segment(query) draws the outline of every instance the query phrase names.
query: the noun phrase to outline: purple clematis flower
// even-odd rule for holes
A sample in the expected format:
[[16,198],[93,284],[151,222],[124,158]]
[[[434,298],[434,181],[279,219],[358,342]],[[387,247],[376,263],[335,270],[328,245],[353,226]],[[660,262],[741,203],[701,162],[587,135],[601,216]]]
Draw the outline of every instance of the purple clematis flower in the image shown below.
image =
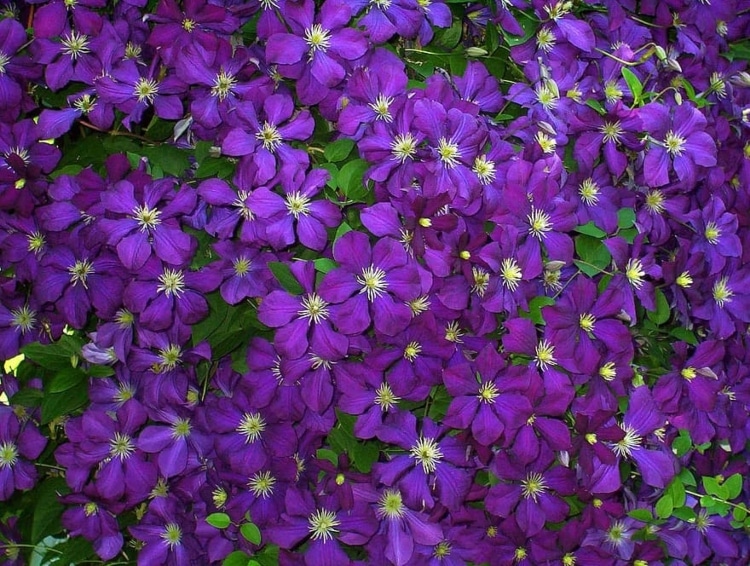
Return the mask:
[[701,207],[690,212],[686,215],[690,224],[694,229],[696,233],[693,239],[693,244],[690,249],[691,254],[702,253],[710,267],[708,275],[715,275],[725,267],[728,258],[739,258],[744,250],[738,232],[738,219],[737,215],[727,211],[724,202],[718,198],[710,198],[708,202]]
[[370,41],[376,44],[383,44],[396,34],[406,38],[414,38],[420,29],[426,14],[421,14],[417,0],[391,0],[387,2],[371,2],[367,0],[349,0],[354,15],[358,15],[366,6],[366,14],[360,18],[359,24],[367,30]]
[[308,347],[323,359],[329,360],[343,356],[348,348],[348,340],[344,335],[337,332],[331,326],[329,305],[315,290],[316,271],[313,262],[293,262],[289,267],[304,290],[304,295],[294,295],[282,290],[273,291],[262,300],[258,312],[258,318],[263,324],[276,329],[275,336],[276,346],[279,353],[292,359],[298,359],[308,351]]
[[30,421],[22,422],[17,416],[12,407],[5,405],[0,405],[0,501],[8,500],[15,490],[29,490],[35,486],[37,479],[37,472],[33,462],[39,457],[47,444],[47,440]]
[[640,109],[640,117],[644,124],[648,124],[651,144],[646,153],[643,165],[643,173],[646,184],[652,187],[661,187],[669,182],[670,163],[679,178],[687,187],[693,187],[698,173],[696,166],[711,167],[716,165],[716,147],[713,139],[706,131],[707,120],[701,112],[686,102],[676,108],[672,117],[669,106],[657,103],[651,103]]
[[448,392],[453,398],[444,419],[444,424],[457,429],[470,429],[474,438],[482,445],[488,446],[500,441],[507,445],[521,426],[531,417],[533,411],[528,399],[524,394],[529,385],[530,377],[526,369],[520,366],[506,367],[506,362],[497,351],[494,344],[490,343],[482,349],[474,362],[463,361],[444,370],[443,379]]
[[485,499],[488,512],[501,517],[515,516],[519,526],[527,536],[531,537],[537,534],[543,529],[546,522],[556,523],[565,520],[570,508],[561,496],[571,495],[575,489],[575,483],[573,471],[556,463],[554,453],[548,449],[543,449],[537,459],[524,465],[516,461],[503,452],[497,454],[491,468],[493,473],[503,481],[491,487]]
[[62,525],[69,530],[71,536],[81,536],[92,543],[95,551],[100,558],[105,561],[113,559],[121,550],[124,540],[116,516],[123,511],[125,506],[121,504],[112,504],[100,496],[95,486],[89,483],[82,493],[74,493],[64,497],[62,501],[69,505],[75,505],[65,510],[61,518]]
[[196,195],[193,189],[185,185],[176,190],[174,179],[161,179],[148,184],[141,190],[126,179],[115,183],[110,190],[100,196],[109,217],[102,219],[97,224],[104,233],[109,244],[116,247],[117,253],[124,266],[132,271],[139,271],[153,254],[163,261],[177,265],[183,264],[193,257],[197,244],[196,240],[181,230],[178,218],[192,213],[196,205]]
[[283,76],[297,80],[296,85],[297,94],[301,102],[307,105],[320,103],[328,94],[330,89],[340,84],[347,74],[348,61],[356,60],[365,54],[368,46],[366,38],[360,31],[347,27],[352,15],[351,3],[340,0],[326,0],[316,13],[315,3],[310,0],[302,0],[290,11],[285,21],[293,33],[275,33],[268,38],[266,45],[266,56],[268,63],[277,64],[277,71]]
[[470,489],[473,475],[471,468],[473,463],[467,456],[467,446],[458,437],[447,435],[448,429],[437,425],[426,417],[419,425],[415,416],[407,412],[398,412],[387,418],[381,427],[379,438],[390,445],[395,445],[409,452],[395,457],[386,462],[374,464],[373,471],[385,485],[398,487],[405,498],[405,502],[410,506],[416,508],[423,506],[429,509],[439,503],[454,511],[459,509]]
[[343,334],[357,334],[367,329],[373,321],[377,331],[392,337],[405,329],[412,320],[412,312],[407,302],[415,299],[420,295],[421,287],[419,274],[415,265],[398,241],[388,238],[380,239],[372,248],[366,235],[352,230],[340,237],[333,246],[333,257],[342,266],[326,274],[319,288],[320,297],[331,305],[331,319]]

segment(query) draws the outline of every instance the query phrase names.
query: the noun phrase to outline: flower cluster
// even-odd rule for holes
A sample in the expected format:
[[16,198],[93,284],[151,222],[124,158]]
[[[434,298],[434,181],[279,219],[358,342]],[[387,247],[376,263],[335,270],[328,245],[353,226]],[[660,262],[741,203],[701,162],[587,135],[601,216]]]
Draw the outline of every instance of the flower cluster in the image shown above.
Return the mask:
[[20,565],[34,552],[44,560],[163,564],[343,564],[637,565],[742,564],[749,554],[750,446],[750,75],[746,70],[750,7],[741,0],[634,2],[379,0],[158,0],[30,0],[0,8],[0,361],[10,361],[0,383],[0,557]]

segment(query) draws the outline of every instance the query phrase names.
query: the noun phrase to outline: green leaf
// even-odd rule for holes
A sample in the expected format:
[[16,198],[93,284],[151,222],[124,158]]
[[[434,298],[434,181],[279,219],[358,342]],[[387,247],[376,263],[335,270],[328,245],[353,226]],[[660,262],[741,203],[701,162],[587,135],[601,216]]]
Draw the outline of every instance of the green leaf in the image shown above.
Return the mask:
[[337,180],[338,185],[347,199],[357,202],[364,202],[365,198],[368,194],[369,190],[364,183],[363,178],[365,173],[369,168],[369,163],[361,159],[356,159],[346,163],[340,170]]
[[581,235],[576,237],[575,242],[575,249],[581,261],[574,261],[581,271],[590,276],[595,276],[608,268],[611,262],[611,254],[602,241],[587,235]]
[[697,516],[695,512],[692,508],[683,506],[684,507],[675,508],[672,513],[672,516],[677,518],[683,521],[694,521]]
[[188,152],[168,144],[164,144],[159,146],[149,147],[140,147],[141,154],[147,157],[153,168],[157,168],[167,174],[179,177],[183,175],[190,166]]
[[85,381],[80,385],[60,393],[53,393],[45,394],[42,400],[42,415],[41,424],[44,425],[61,416],[73,414],[78,409],[83,406],[89,401],[88,392]]
[[108,377],[114,375],[115,373],[114,369],[111,366],[91,364],[85,371],[88,376],[98,378]]
[[88,562],[94,557],[95,552],[91,543],[82,537],[73,537],[59,544],[56,544],[54,548],[62,554],[59,554],[50,552],[45,556],[50,559],[50,564],[55,565],[59,564],[61,565],[80,564]]
[[671,316],[671,309],[664,293],[659,289],[657,289],[655,294],[656,300],[656,311],[647,311],[647,318],[657,325],[661,325],[667,322]]
[[691,345],[698,345],[698,340],[694,332],[685,328],[681,327],[677,327],[670,332],[670,335],[677,339],[685,342]]
[[316,451],[316,457],[322,460],[326,460],[335,466],[339,465],[338,464],[338,457],[336,453],[332,450],[326,449],[321,448]]
[[[338,186],[337,181],[339,169],[337,165],[333,163],[322,163],[317,166],[329,172],[329,178],[326,182],[326,184],[330,189],[334,189]],[[335,203],[338,201],[332,199],[328,199]]]
[[31,543],[35,544],[47,537],[58,534],[63,530],[59,520],[64,508],[57,495],[66,495],[69,491],[65,479],[57,477],[51,477],[38,484],[34,489],[35,504],[32,513]]
[[245,539],[253,544],[257,545],[261,545],[261,534],[259,528],[253,523],[243,523],[239,530]]
[[304,293],[304,289],[297,280],[286,263],[280,262],[269,262],[268,267],[284,289],[295,295],[300,295]]
[[519,313],[521,317],[530,319],[536,324],[541,325],[545,324],[541,311],[544,306],[554,305],[555,301],[553,298],[542,295],[540,295],[533,298],[529,303],[529,312],[521,311]]
[[603,238],[608,234],[594,225],[593,220],[583,225],[576,227],[574,230],[579,233],[587,235],[599,239]]
[[713,496],[717,498],[726,500],[728,495],[728,491],[725,486],[721,485],[715,477],[708,476],[702,478],[702,484],[707,494]]
[[87,377],[85,373],[79,369],[71,367],[57,371],[45,390],[50,393],[59,393],[67,391],[86,381]]
[[672,497],[668,495],[663,495],[657,502],[655,506],[655,513],[658,518],[666,518],[670,517],[674,508]]
[[348,157],[354,147],[354,141],[347,138],[342,138],[330,143],[324,148],[324,156],[329,163],[336,163],[342,161]]
[[744,521],[748,514],[748,510],[744,506],[743,504],[733,509],[733,518],[737,521]]
[[629,69],[626,67],[621,68],[621,72],[633,96],[634,100],[634,104],[639,105],[641,101],[641,97],[643,90],[642,84],[636,75]]
[[[693,474],[689,469],[683,468],[678,475],[683,484],[688,486],[695,487],[698,485]],[[684,432],[687,434],[687,431]]]
[[229,516],[225,513],[211,513],[206,518],[206,522],[210,525],[216,528],[221,529],[225,529],[231,525],[231,520]]
[[692,440],[687,430],[681,430],[679,436],[674,439],[672,443],[672,451],[677,457],[681,457],[690,451],[692,447]]
[[222,563],[222,566],[247,566],[250,557],[244,552],[239,550],[233,552],[226,557]]
[[630,208],[624,208],[617,211],[618,220],[618,228],[623,229],[627,229],[632,227],[635,223],[636,215],[634,210]]
[[606,111],[602,105],[598,100],[592,99],[588,99],[585,104],[597,112],[601,115],[607,114],[606,113]]
[[79,338],[68,335],[63,335],[57,342],[50,344],[43,344],[36,342],[28,344],[21,348],[21,353],[27,358],[33,361],[44,368],[54,370],[72,367],[72,360],[74,356],[78,356],[83,343]]
[[279,547],[276,545],[272,545],[266,544],[263,548],[261,552],[253,556],[261,566],[278,566],[279,562]]
[[636,520],[648,523],[652,521],[653,517],[651,511],[647,509],[633,509],[626,514]]
[[727,491],[727,495],[726,499],[731,500],[737,498],[741,494],[742,490],[743,478],[738,472],[725,480],[723,485]]
[[334,238],[334,242],[339,239],[342,235],[352,230],[351,226],[348,223],[344,222],[337,228]]
[[674,478],[665,492],[672,498],[673,506],[677,508],[684,506],[686,501],[686,492],[683,484],[679,477]]
[[320,258],[315,260],[314,259],[315,270],[319,272],[324,274],[338,267],[338,264],[334,260],[327,258]]
[[448,50],[452,50],[458,45],[461,40],[463,29],[463,22],[455,18],[452,23],[451,27],[439,29],[434,36],[432,44],[442,47]]

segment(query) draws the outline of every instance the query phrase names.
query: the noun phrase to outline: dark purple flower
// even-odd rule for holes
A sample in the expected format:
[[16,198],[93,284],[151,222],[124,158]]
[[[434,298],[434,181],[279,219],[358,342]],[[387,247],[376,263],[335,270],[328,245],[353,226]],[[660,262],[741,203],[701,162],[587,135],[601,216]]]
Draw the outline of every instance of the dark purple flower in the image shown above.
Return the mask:
[[61,523],[69,532],[71,536],[81,536],[92,543],[95,551],[100,558],[105,561],[113,559],[121,550],[124,541],[116,515],[123,511],[124,505],[114,505],[100,497],[95,486],[90,484],[85,488],[83,493],[76,493],[65,496],[63,502],[73,506],[66,509],[61,518]]
[[670,163],[679,178],[688,188],[693,186],[697,177],[696,166],[711,167],[716,164],[716,147],[713,139],[706,131],[706,119],[701,112],[686,102],[676,108],[672,117],[669,106],[656,103],[652,103],[640,109],[640,118],[647,127],[650,135],[650,146],[647,150],[643,165],[643,173],[646,184],[652,187],[661,187],[669,182]]
[[334,259],[342,266],[326,274],[319,289],[321,298],[335,306],[331,307],[331,319],[343,334],[357,334],[367,329],[373,320],[376,329],[384,334],[392,336],[405,329],[412,320],[412,312],[407,302],[420,296],[420,279],[416,266],[399,243],[391,238],[380,239],[372,248],[366,235],[359,232],[349,231],[335,242],[333,249]]
[[41,435],[32,422],[19,420],[12,407],[5,405],[0,405],[0,501],[8,500],[15,490],[29,490],[35,486],[37,479],[37,473],[34,462],[41,454],[47,443],[47,438]]
[[100,196],[108,217],[100,220],[98,225],[104,233],[109,244],[116,247],[117,253],[124,266],[130,270],[139,271],[154,253],[159,259],[172,264],[181,265],[193,257],[197,242],[181,230],[178,218],[191,214],[196,205],[196,193],[185,184],[175,191],[174,179],[161,179],[148,184],[140,191],[130,182],[125,180],[115,183],[110,190]]
[[365,0],[350,0],[351,9],[354,15],[358,14],[366,7],[366,13],[358,22],[367,30],[370,41],[376,44],[382,44],[389,40],[393,35],[397,34],[405,38],[414,38],[417,34],[425,17],[420,11],[420,4],[415,0],[390,0],[386,2],[369,2]]

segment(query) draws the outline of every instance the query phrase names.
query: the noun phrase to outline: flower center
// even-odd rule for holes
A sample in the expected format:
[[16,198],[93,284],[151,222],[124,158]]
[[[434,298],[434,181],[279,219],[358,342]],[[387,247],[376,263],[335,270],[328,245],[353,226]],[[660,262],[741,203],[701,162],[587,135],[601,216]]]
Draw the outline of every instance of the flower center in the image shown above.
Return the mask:
[[216,508],[221,509],[225,507],[228,495],[225,489],[221,487],[216,487],[212,492],[212,501]]
[[606,538],[609,543],[616,547],[622,545],[630,538],[627,532],[624,522],[620,521],[615,521],[610,527],[606,534]]
[[139,59],[142,53],[142,47],[139,45],[131,42],[126,43],[124,58],[126,59],[135,60]]
[[11,58],[6,54],[4,52],[0,51],[0,75],[2,75],[6,73],[6,69],[5,68],[10,61]]
[[694,368],[690,366],[683,368],[680,373],[682,377],[688,381],[690,381],[696,377],[697,375],[695,368]]
[[246,191],[239,191],[237,199],[234,200],[232,204],[235,207],[239,209],[238,213],[244,220],[249,221],[254,220],[254,214],[247,204],[246,201],[249,195]]
[[408,159],[413,157],[416,153],[416,138],[410,133],[396,135],[390,145],[391,149],[392,155],[403,164]]
[[122,404],[134,397],[135,391],[132,385],[125,383],[121,383],[118,387],[117,392],[113,396],[113,401],[119,404]]
[[605,123],[600,127],[600,131],[603,135],[603,140],[605,143],[610,142],[619,142],[622,131],[621,125],[619,121],[611,122],[605,121]]
[[527,220],[529,224],[529,234],[530,234],[540,240],[546,237],[546,232],[549,232],[552,228],[551,220],[549,215],[543,211],[532,207],[531,212],[527,217]]
[[615,379],[617,374],[616,367],[614,363],[610,361],[606,363],[599,369],[599,373],[600,377],[606,381],[610,382]]
[[169,371],[174,369],[181,361],[181,356],[182,352],[181,347],[175,344],[169,344],[166,348],[160,349],[158,355],[159,358],[158,371]]
[[584,203],[589,206],[593,206],[597,204],[599,199],[598,195],[600,191],[597,183],[590,177],[583,181],[579,187],[579,195]]
[[550,19],[557,21],[564,16],[569,13],[572,8],[572,1],[560,1],[552,6],[545,6],[544,9],[548,14]]
[[145,102],[152,103],[159,90],[158,82],[152,79],[149,79],[141,77],[136,83],[134,87],[134,95],[137,96],[139,103]]
[[109,444],[110,448],[110,456],[114,458],[118,458],[123,461],[129,458],[135,450],[135,447],[130,436],[115,431],[115,433]]
[[313,292],[304,297],[302,301],[302,309],[296,313],[303,318],[307,318],[311,324],[317,324],[327,319],[329,315],[328,303],[321,298],[320,296]]
[[84,512],[85,516],[89,517],[95,515],[98,511],[98,505],[94,502],[87,502],[84,506]]
[[290,214],[292,214],[296,220],[301,215],[308,216],[310,212],[310,200],[307,196],[302,195],[300,191],[295,191],[287,195],[286,200],[286,206]]
[[679,286],[685,288],[689,288],[693,283],[693,279],[688,271],[684,271],[676,278],[675,283]]
[[251,260],[244,256],[236,258],[233,262],[233,266],[234,272],[236,276],[242,278],[246,276],[251,270],[252,264]]
[[528,553],[526,549],[522,547],[517,547],[514,552],[514,561],[516,562],[520,562],[524,560],[528,557]]
[[304,38],[309,47],[309,54],[311,58],[317,49],[325,53],[330,45],[330,31],[323,28],[321,24],[314,24],[314,25],[306,29],[304,34]]
[[464,334],[464,331],[460,327],[458,321],[452,321],[446,326],[445,331],[445,339],[451,342],[457,343],[461,343],[463,342],[461,338]]
[[15,444],[9,441],[4,441],[0,446],[0,469],[11,468],[15,465],[18,459],[18,450]]
[[517,289],[522,278],[522,271],[516,260],[513,258],[506,258],[501,262],[500,273],[503,285],[512,292],[513,292]]
[[407,303],[414,317],[428,310],[430,305],[429,297],[423,295]]
[[383,412],[390,410],[393,407],[400,401],[399,397],[395,395],[388,383],[382,383],[375,392],[374,404],[380,406]]
[[188,18],[184,18],[182,22],[182,28],[186,31],[190,33],[194,30],[196,26],[196,22],[193,20]]
[[31,310],[26,304],[18,309],[10,310],[11,318],[10,326],[19,329],[22,335],[33,329],[36,323],[36,311]]
[[74,101],[73,106],[83,114],[85,115],[89,113],[93,110],[96,105],[95,99],[89,94],[85,94],[78,98]]
[[222,69],[216,76],[211,90],[211,95],[220,99],[218,100],[224,100],[237,84],[237,80],[233,74],[227,72]]
[[712,291],[713,298],[719,308],[723,308],[725,304],[731,302],[734,294],[732,290],[728,286],[728,282],[727,277],[723,277],[714,284]]
[[316,540],[321,539],[325,542],[333,539],[333,535],[339,532],[338,528],[341,524],[335,513],[326,509],[318,509],[308,517],[308,522],[312,540]]
[[548,366],[552,366],[557,364],[556,358],[554,356],[554,347],[548,340],[542,340],[537,345],[535,349],[535,359],[536,364],[541,370],[545,370]]
[[5,157],[9,158],[14,155],[20,159],[25,165],[29,165],[31,161],[27,148],[16,146],[11,148],[9,152],[5,153]]
[[273,494],[275,485],[277,480],[271,473],[270,471],[261,471],[256,473],[249,479],[248,484],[249,489],[254,496],[265,499],[269,498]]
[[442,541],[434,547],[433,556],[440,561],[450,555],[452,550],[451,544],[447,541]]
[[414,362],[414,361],[422,351],[422,346],[417,341],[413,341],[408,343],[404,350],[403,357],[410,362]]
[[537,472],[530,472],[522,482],[522,493],[524,498],[532,498],[535,502],[538,500],[538,496],[542,494],[547,490],[547,486],[542,474]]
[[671,130],[667,132],[664,142],[666,148],[668,153],[673,156],[678,156],[683,153],[685,142],[686,144],[686,139],[676,134]]
[[131,218],[135,220],[139,223],[141,232],[154,228],[161,223],[160,216],[162,212],[155,208],[152,209],[146,204],[140,206],[136,206],[133,210]]
[[80,282],[85,289],[88,289],[87,283],[87,279],[89,275],[95,272],[93,265],[88,259],[76,261],[73,266],[69,267],[67,271],[71,274],[70,281],[74,287]]
[[453,140],[449,140],[443,137],[439,139],[437,151],[438,151],[439,158],[447,168],[453,168],[458,165],[461,154],[457,144]]
[[717,97],[721,99],[725,98],[727,93],[726,88],[726,83],[722,76],[719,72],[714,72],[710,77],[710,89],[715,92]]
[[115,320],[119,327],[123,328],[127,328],[131,326],[134,322],[134,316],[131,312],[126,309],[121,309],[117,311]]
[[385,279],[386,275],[385,271],[372,265],[363,269],[361,276],[356,277],[356,281],[363,286],[359,293],[366,292],[368,300],[371,302],[377,297],[383,294],[388,287],[388,283]]
[[254,136],[261,141],[265,149],[272,153],[282,144],[282,137],[277,128],[266,121],[265,121],[260,131]]
[[472,170],[477,176],[481,184],[486,185],[491,183],[495,179],[496,175],[495,171],[496,167],[494,162],[488,159],[486,155],[476,156]]
[[175,547],[180,545],[182,536],[182,529],[175,523],[169,523],[165,525],[163,532],[159,535],[164,543],[168,546],[170,550],[174,550]]
[[370,0],[369,3],[374,6],[382,10],[386,10],[391,6],[392,0]]
[[592,314],[588,313],[584,313],[579,316],[579,324],[580,328],[586,332],[592,332],[594,328],[596,322],[596,318]]
[[631,285],[636,289],[640,289],[643,284],[643,278],[645,275],[641,260],[637,258],[632,258],[627,261],[625,271],[625,275]]
[[390,105],[394,102],[394,97],[389,97],[381,93],[377,97],[374,102],[368,105],[376,114],[376,119],[382,120],[389,123],[393,120],[392,116],[390,112]]
[[189,419],[179,418],[172,426],[172,435],[174,439],[184,438],[189,436],[191,431],[191,424]]
[[557,143],[555,139],[551,137],[540,131],[535,134],[535,140],[545,154],[550,154],[555,152]]
[[416,460],[418,464],[421,463],[424,473],[431,473],[435,471],[438,463],[443,457],[443,453],[433,438],[426,438],[422,437],[417,442],[410,450],[411,456]]
[[266,428],[266,422],[259,413],[245,413],[236,430],[245,437],[245,443],[248,444],[252,443],[260,439],[263,432]]
[[623,92],[615,80],[610,80],[605,83],[604,93],[607,103],[613,104],[622,98],[624,93]]
[[718,241],[722,231],[718,228],[717,224],[713,221],[709,221],[705,226],[704,235],[709,244],[715,245]]
[[613,450],[617,455],[625,457],[630,457],[634,448],[640,446],[642,438],[632,427],[628,426],[623,427],[621,424],[621,429],[625,432],[625,436],[613,446]]
[[653,214],[660,214],[664,212],[664,196],[662,192],[658,190],[648,191],[645,201],[645,206],[648,211]]
[[174,296],[178,298],[184,291],[185,285],[183,272],[180,270],[165,269],[158,279],[160,283],[157,287],[157,292],[163,291],[167,297]]
[[498,389],[496,385],[492,382],[485,382],[480,385],[477,397],[481,403],[494,404],[496,399],[500,394]]
[[535,89],[535,95],[537,100],[545,110],[552,110],[557,106],[559,99],[559,94],[545,82],[539,85]]
[[88,42],[88,38],[86,35],[80,34],[73,30],[68,36],[64,36],[61,40],[61,51],[72,58],[71,59],[75,61],[79,55],[89,53]]
[[472,269],[472,273],[474,281],[471,291],[476,293],[479,297],[483,297],[489,285],[490,279],[490,274],[482,268],[473,265]]
[[378,504],[378,514],[382,517],[389,519],[394,519],[401,518],[405,512],[405,507],[403,503],[401,493],[397,490],[393,490],[389,489],[384,492],[380,498]]
[[554,47],[556,43],[556,38],[554,32],[550,29],[546,27],[541,27],[536,35],[536,44],[539,49],[544,52],[547,53],[551,52]]

